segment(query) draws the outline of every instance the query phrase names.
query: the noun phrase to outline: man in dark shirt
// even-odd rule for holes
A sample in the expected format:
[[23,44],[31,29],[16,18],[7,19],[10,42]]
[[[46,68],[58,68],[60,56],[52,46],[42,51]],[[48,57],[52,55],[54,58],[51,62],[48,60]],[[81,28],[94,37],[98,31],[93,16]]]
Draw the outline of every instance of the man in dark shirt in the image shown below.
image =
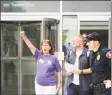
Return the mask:
[[[81,69],[79,70],[90,68],[90,65],[88,61],[88,54],[87,56],[88,49],[84,47],[84,41],[82,36],[80,35],[79,35],[75,37],[73,41],[73,46],[74,48],[67,54],[66,59],[65,68],[67,67],[66,71],[68,76],[67,77],[67,82],[66,80],[67,84],[66,82],[67,86],[67,95],[91,95],[90,90],[91,78],[91,74],[82,74],[82,73],[80,70],[78,73],[77,69]],[[71,66],[73,67],[68,70],[69,66]],[[70,65],[68,66],[66,66],[67,62]]]
[[112,54],[110,50],[106,48],[101,45],[102,40],[99,34],[95,32],[88,35],[88,44],[87,42],[90,52],[89,60],[90,62],[90,68],[88,69],[81,70],[82,72],[82,74],[91,73],[92,73],[92,82],[91,87],[93,88],[94,94],[95,95],[111,95],[111,59],[109,58],[112,58]]

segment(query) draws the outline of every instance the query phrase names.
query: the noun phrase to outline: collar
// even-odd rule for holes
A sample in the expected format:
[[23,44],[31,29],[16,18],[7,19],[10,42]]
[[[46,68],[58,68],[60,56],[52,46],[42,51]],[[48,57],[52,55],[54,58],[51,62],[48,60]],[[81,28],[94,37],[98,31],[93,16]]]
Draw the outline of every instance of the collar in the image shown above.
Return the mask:
[[100,46],[96,52],[93,53],[97,53],[103,48],[100,44]]
[[86,55],[88,51],[88,49],[84,47],[83,51],[81,55]]
[[[86,55],[86,54],[88,51],[88,49],[84,47],[81,55]],[[76,52],[76,49],[74,47],[73,52]]]

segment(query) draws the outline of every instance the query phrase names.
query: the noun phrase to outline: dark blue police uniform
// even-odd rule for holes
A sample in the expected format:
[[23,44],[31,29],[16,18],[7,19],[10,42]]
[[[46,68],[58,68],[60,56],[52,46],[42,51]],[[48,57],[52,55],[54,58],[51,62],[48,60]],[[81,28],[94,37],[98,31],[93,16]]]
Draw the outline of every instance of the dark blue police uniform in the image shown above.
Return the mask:
[[[110,51],[109,49],[105,48],[104,47],[100,45],[99,49],[95,52],[91,51],[90,56],[90,61],[91,67],[90,67],[92,71],[92,82],[91,86],[93,89],[94,94],[92,95],[111,95],[111,91],[110,89],[112,88],[106,89],[104,82],[104,80],[111,80],[111,59],[107,58],[106,55],[108,51]],[[88,37],[88,38],[91,42],[91,40],[101,41],[101,39],[99,35],[100,34],[95,33],[91,33]]]

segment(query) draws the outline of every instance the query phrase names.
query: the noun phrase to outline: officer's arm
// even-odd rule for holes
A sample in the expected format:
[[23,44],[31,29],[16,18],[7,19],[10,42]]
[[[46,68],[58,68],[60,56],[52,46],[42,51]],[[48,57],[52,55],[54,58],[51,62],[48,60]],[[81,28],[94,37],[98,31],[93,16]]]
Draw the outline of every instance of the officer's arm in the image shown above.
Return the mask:
[[87,68],[89,69],[83,69],[81,70],[81,74],[91,74],[92,72],[91,68]]

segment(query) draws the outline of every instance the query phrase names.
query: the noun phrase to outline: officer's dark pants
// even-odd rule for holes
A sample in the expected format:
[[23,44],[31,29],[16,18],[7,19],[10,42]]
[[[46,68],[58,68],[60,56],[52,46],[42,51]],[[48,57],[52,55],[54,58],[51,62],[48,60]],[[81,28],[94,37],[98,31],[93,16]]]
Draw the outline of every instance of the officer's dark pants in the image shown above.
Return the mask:
[[111,95],[111,88],[107,89],[103,89],[103,91],[100,90],[96,88],[95,90],[94,88],[94,94],[92,95]]
[[90,92],[88,91],[83,91],[81,90],[79,85],[71,84],[70,83],[70,87],[72,90],[72,95],[90,95]]

